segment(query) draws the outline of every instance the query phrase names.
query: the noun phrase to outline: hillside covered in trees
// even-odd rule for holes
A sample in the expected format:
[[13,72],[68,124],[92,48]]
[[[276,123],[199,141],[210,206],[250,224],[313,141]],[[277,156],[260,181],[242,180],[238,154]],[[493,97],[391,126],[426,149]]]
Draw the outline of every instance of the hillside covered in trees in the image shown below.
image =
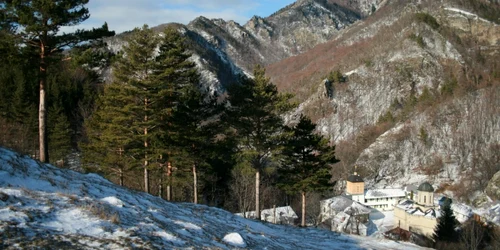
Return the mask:
[[[265,68],[256,65],[252,78],[242,75],[228,86],[224,93],[211,92],[203,86],[199,70],[191,59],[190,43],[175,25],[152,29],[146,25],[125,34],[123,47],[117,52],[108,49],[105,36],[113,35],[105,23],[102,28],[89,31],[78,30],[71,34],[57,34],[56,29],[84,21],[88,16],[84,1],[68,1],[69,6],[62,3],[46,4],[35,2],[28,9],[20,2],[5,3],[2,19],[2,48],[6,63],[2,72],[2,120],[2,145],[62,167],[72,167],[80,171],[98,173],[120,185],[155,195],[170,201],[185,201],[223,207],[234,212],[293,203],[302,203],[302,225],[306,225],[306,192],[320,190],[329,192],[331,184],[331,164],[336,163],[335,146],[315,132],[315,125],[305,115],[297,125],[285,124],[283,114],[295,108],[292,94],[281,94],[266,75]],[[48,24],[44,22],[25,20],[23,16],[37,12],[54,21]],[[300,186],[288,182],[300,173]],[[110,78],[104,78],[109,66],[112,73]],[[309,215],[315,217],[314,210]]]

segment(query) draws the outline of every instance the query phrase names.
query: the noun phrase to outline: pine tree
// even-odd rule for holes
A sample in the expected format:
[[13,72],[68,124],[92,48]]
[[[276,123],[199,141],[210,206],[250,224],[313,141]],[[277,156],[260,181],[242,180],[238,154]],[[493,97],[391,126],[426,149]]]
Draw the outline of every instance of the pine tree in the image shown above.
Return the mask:
[[254,79],[248,79],[241,85],[233,85],[228,89],[229,95],[228,100],[231,106],[227,112],[227,117],[224,118],[236,132],[235,136],[238,138],[238,146],[240,150],[237,155],[239,162],[247,162],[256,170],[256,188],[255,192],[256,196],[256,213],[257,219],[260,219],[260,175],[263,170],[270,165],[280,148],[279,139],[280,133],[283,129],[283,121],[280,115],[292,109],[294,105],[290,103],[291,94],[280,94],[275,86],[265,75],[265,69],[258,64],[254,70]]
[[[191,55],[187,50],[185,40],[179,32],[171,26],[164,30],[157,60],[160,66],[158,77],[168,85],[162,91],[163,98],[159,103],[164,109],[162,116],[163,123],[160,127],[162,136],[158,138],[166,151],[159,153],[166,154],[169,159],[176,159],[176,166],[182,166],[189,165],[193,175],[193,202],[197,203],[198,194],[197,176],[200,165],[207,165],[206,161],[209,157],[214,139],[218,132],[215,128],[216,113],[220,111],[221,104],[217,104],[215,97],[209,96],[208,92],[201,92],[199,84],[199,77],[195,64],[188,60]],[[170,188],[172,183],[171,174],[167,178],[167,199],[171,197]]]
[[149,174],[151,161],[155,159],[154,145],[152,145],[152,140],[158,133],[161,122],[161,110],[155,109],[155,107],[163,97],[163,90],[167,88],[167,83],[160,81],[156,76],[158,67],[156,51],[159,43],[159,36],[146,26],[140,29],[136,28],[127,40],[128,44],[123,47],[124,56],[118,59],[114,67],[115,82],[113,86],[120,89],[118,99],[123,99],[123,105],[120,109],[121,115],[112,119],[118,118],[124,120],[121,124],[126,124],[129,126],[131,142],[132,144],[129,151],[135,159],[142,159],[142,165],[144,172],[144,191],[150,193],[150,178]]
[[[194,63],[189,61],[190,54],[186,51],[183,38],[174,28],[166,28],[161,36],[146,26],[135,29],[127,40],[128,44],[123,49],[123,57],[119,58],[114,66],[115,81],[105,88],[104,94],[100,98],[101,104],[92,116],[92,122],[87,123],[87,133],[89,137],[88,147],[89,155],[98,154],[106,148],[113,149],[112,158],[104,157],[104,164],[118,155],[127,157],[129,164],[143,165],[144,190],[150,193],[150,170],[155,167],[168,165],[165,161],[170,161],[180,145],[175,145],[185,132],[182,125],[186,125],[193,118],[197,124],[200,115],[192,112],[193,116],[176,120],[176,113],[183,112],[193,104],[195,109],[201,108],[200,97],[193,88],[198,86],[198,77]],[[120,171],[125,170],[123,163],[116,169]],[[140,163],[129,159],[140,159]],[[160,175],[160,186],[163,180]],[[94,165],[100,165],[97,161]]]
[[438,223],[436,226],[433,236],[435,242],[443,241],[448,242],[453,242],[457,241],[458,237],[457,232],[454,230],[457,226],[457,222],[449,203],[448,203],[443,206],[441,211],[441,215],[438,219]]
[[[4,134],[8,139],[8,144],[3,144],[26,154],[35,154],[35,148],[36,142],[32,139],[36,138],[36,92],[32,90],[36,87],[36,78],[35,71],[30,67],[31,65],[28,60],[18,58],[12,61],[6,61],[5,65],[0,66],[0,114],[11,127],[8,131],[2,128]],[[20,53],[16,55],[20,57],[25,54]]]
[[133,132],[130,128],[132,122],[124,107],[131,101],[123,91],[121,84],[114,82],[105,87],[104,91],[98,100],[97,108],[93,113],[85,122],[85,129],[87,141],[81,144],[83,151],[83,161],[87,171],[102,173],[107,177],[118,177],[118,184],[124,186],[124,176],[132,165],[138,164],[129,151],[132,146],[132,139]]
[[60,28],[65,27],[73,26],[84,22],[90,16],[87,8],[83,7],[88,3],[88,0],[56,0],[52,1],[38,0],[15,0],[9,1],[1,0],[0,4],[3,8],[0,14],[0,24],[3,29],[8,28],[12,35],[26,45],[31,46],[37,49],[39,57],[39,140],[40,160],[44,162],[49,162],[47,132],[47,111],[46,84],[48,66],[53,63],[52,58],[53,56],[61,53],[64,49],[73,47],[83,42],[97,39],[106,36],[114,35],[114,32],[109,32],[106,24],[101,28],[90,31],[78,30],[71,33],[61,33]]
[[48,115],[48,120],[51,125],[48,131],[48,140],[50,151],[52,156],[53,164],[60,160],[65,161],[65,157],[71,152],[71,130],[70,126],[69,121],[60,104],[56,103],[50,107]]
[[331,185],[329,184],[331,177],[330,169],[332,164],[338,162],[334,155],[335,146],[328,146],[328,141],[321,136],[315,133],[316,125],[308,118],[302,115],[297,125],[291,129],[291,136],[287,139],[283,150],[284,160],[282,165],[279,169],[280,179],[280,186],[289,193],[301,192],[302,201],[302,218],[301,225],[305,227],[306,209],[306,192],[315,191],[322,191],[328,189]]
[[193,203],[198,204],[198,180],[199,168],[202,166],[209,167],[208,160],[213,158],[218,135],[222,134],[222,128],[217,116],[222,112],[223,103],[217,103],[216,96],[209,96],[208,92],[202,92],[198,86],[191,85],[185,89],[180,97],[179,103],[173,117],[174,123],[174,128],[177,133],[175,140],[181,155],[180,160],[192,166],[193,182]]

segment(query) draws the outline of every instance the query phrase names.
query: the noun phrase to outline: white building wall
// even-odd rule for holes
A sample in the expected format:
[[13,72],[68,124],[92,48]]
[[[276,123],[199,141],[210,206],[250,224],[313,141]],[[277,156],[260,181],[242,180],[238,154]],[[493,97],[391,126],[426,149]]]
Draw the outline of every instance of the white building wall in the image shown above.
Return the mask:
[[364,202],[363,201],[364,205],[366,205],[376,209],[383,210],[393,210],[395,205],[402,199],[406,198],[404,197],[384,197],[382,198],[366,198]]
[[356,201],[360,203],[364,204],[365,200],[365,198],[364,194],[361,194],[357,195],[352,195],[351,199],[354,201]]

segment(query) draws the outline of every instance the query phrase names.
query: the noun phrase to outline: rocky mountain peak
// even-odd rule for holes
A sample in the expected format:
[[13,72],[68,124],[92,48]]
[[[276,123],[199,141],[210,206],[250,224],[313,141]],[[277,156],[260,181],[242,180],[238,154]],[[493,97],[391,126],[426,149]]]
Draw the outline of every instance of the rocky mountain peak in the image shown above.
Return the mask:
[[[195,54],[201,57],[199,61],[208,63],[199,63],[201,68],[213,68],[208,65],[225,65],[230,68],[229,73],[234,72],[246,74],[252,71],[252,67],[256,64],[267,65],[304,52],[318,44],[323,43],[334,37],[339,31],[359,20],[361,16],[356,12],[331,2],[322,0],[301,0],[287,6],[268,17],[253,16],[246,24],[242,26],[236,22],[219,19],[210,19],[200,16],[186,26],[192,32],[190,37],[195,40],[196,45],[193,47]],[[224,86],[239,76],[225,75],[221,81],[220,69],[216,73],[212,70],[207,79],[219,79],[217,83],[211,81],[210,86],[220,85]]]

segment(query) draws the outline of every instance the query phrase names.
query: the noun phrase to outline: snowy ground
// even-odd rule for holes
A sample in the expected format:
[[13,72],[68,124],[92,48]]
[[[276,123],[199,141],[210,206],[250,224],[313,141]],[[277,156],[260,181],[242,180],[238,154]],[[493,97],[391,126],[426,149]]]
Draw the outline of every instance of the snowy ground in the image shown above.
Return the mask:
[[[198,249],[202,248],[233,249],[247,248],[252,249],[420,249],[418,246],[375,238],[360,237],[344,235],[324,230],[298,228],[268,224],[242,218],[220,209],[185,203],[171,203],[150,195],[117,186],[95,174],[83,175],[74,171],[59,169],[49,165],[45,165],[7,150],[0,148],[0,249],[36,248],[105,249],[130,249],[135,248],[158,249]],[[382,218],[374,222],[379,228],[386,224]]]
[[383,233],[394,228],[395,228],[394,217],[394,211],[383,211],[374,210],[370,215],[370,223],[369,223],[367,235],[371,237],[378,238],[384,238]]

